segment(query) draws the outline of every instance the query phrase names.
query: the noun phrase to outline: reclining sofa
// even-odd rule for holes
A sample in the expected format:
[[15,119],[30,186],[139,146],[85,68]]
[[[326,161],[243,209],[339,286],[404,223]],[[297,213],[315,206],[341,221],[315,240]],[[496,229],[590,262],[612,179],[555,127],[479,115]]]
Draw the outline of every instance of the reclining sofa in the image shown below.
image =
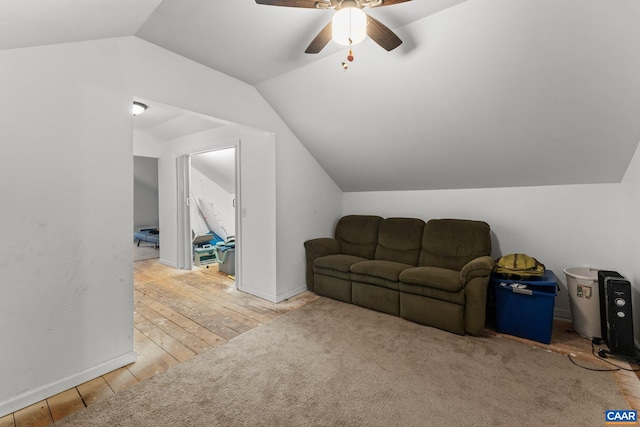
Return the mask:
[[378,216],[350,215],[341,218],[336,225],[335,238],[318,238],[305,242],[307,288],[317,294],[401,317],[408,320],[459,334],[479,335],[485,325],[487,287],[494,260],[490,257],[491,249],[490,227],[486,222],[457,219],[434,219],[427,221],[411,218],[382,218]]

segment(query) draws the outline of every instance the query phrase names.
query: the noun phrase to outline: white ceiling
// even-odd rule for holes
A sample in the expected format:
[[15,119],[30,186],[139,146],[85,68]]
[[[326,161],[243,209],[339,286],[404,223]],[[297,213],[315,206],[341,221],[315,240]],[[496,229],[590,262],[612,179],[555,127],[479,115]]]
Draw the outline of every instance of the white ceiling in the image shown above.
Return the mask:
[[[208,0],[164,0],[139,30],[137,36],[198,62],[252,84],[261,82],[314,61],[340,49],[336,44],[330,43],[319,55],[309,55],[303,53],[318,32],[331,20],[333,10],[280,7],[257,5],[254,0],[213,1]],[[366,10],[370,15],[382,21],[391,28],[396,28],[460,3],[466,0],[416,0],[383,8]]]
[[136,32],[163,0],[0,0],[0,49],[7,49],[106,38],[132,35]]
[[344,191],[435,189],[620,182],[640,139],[640,1],[560,0],[472,0],[399,29],[398,35],[420,41],[415,49],[379,54],[377,47],[367,43],[357,50],[355,62],[347,72],[335,71],[342,56],[325,58],[257,85],[259,90]]
[[[208,0],[1,0],[0,5],[0,49],[101,38],[134,35],[254,85],[344,191],[465,188],[620,182],[640,139],[640,1],[631,0],[417,0],[373,10],[369,13],[393,29],[405,42],[397,49],[388,53],[368,39],[354,48],[355,60],[347,72],[340,66],[347,52],[331,43],[319,55],[305,55],[303,50],[330,18],[332,11],[263,6],[251,0],[214,1]],[[169,139],[193,126],[196,132],[203,123],[171,122],[146,129],[160,140]]]
[[148,103],[147,104],[149,108],[142,114],[135,116],[133,120],[135,130],[146,132],[157,142],[164,142],[180,138],[189,135],[214,129],[225,126],[225,124],[182,111]]
[[[226,124],[212,119],[173,108],[150,103],[146,101],[138,100],[148,106],[144,112],[133,117],[133,126],[136,131],[145,133],[154,141],[159,144],[170,142],[174,143],[180,138],[226,126]],[[191,162],[192,166],[213,181],[230,194],[235,194],[235,149],[224,149],[192,155]],[[149,182],[136,171],[134,178],[143,185],[149,186]],[[141,168],[140,163],[135,164]],[[157,181],[155,190],[157,193]]]

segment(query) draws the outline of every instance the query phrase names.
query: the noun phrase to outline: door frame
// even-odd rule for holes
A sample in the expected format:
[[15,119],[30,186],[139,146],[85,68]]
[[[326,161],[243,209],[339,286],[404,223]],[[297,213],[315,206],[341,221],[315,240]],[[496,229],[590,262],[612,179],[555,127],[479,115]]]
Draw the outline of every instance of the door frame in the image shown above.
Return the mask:
[[177,219],[177,269],[193,270],[193,249],[191,233],[190,210],[191,203],[196,203],[191,197],[191,156],[222,150],[233,149],[235,156],[234,172],[235,180],[235,228],[234,232],[236,241],[235,260],[235,288],[238,289],[241,282],[242,264],[241,207],[241,181],[240,139],[234,143],[193,151],[176,157],[177,197],[178,214]]

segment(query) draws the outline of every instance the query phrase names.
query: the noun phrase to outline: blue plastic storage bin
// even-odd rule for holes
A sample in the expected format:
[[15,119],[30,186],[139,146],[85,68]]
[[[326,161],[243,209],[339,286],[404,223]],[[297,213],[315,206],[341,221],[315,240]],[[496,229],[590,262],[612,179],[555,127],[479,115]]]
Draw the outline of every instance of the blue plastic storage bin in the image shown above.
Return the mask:
[[[506,280],[495,277],[491,277],[491,286],[494,293],[495,317],[495,327],[497,332],[508,334],[548,344],[550,343],[553,324],[553,314],[557,289],[557,280],[555,275],[551,270],[547,270],[543,277],[533,280]],[[518,287],[512,287],[513,284],[518,284]]]

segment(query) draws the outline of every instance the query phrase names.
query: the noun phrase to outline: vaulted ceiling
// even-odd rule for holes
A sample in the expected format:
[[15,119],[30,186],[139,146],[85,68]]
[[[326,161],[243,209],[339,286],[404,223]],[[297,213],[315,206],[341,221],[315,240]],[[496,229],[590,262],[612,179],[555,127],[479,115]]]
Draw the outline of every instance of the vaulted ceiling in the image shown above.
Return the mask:
[[355,60],[346,72],[341,66],[347,51],[331,42],[319,55],[303,54],[310,41],[331,18],[332,11],[256,5],[254,0],[215,1],[211,0],[3,0],[0,4],[0,49],[5,49],[92,39],[133,35],[254,85],[344,191],[403,190],[601,183],[620,182],[640,139],[640,1],[630,0],[416,0],[367,11],[395,31],[405,43],[390,53],[368,40],[354,47]]

